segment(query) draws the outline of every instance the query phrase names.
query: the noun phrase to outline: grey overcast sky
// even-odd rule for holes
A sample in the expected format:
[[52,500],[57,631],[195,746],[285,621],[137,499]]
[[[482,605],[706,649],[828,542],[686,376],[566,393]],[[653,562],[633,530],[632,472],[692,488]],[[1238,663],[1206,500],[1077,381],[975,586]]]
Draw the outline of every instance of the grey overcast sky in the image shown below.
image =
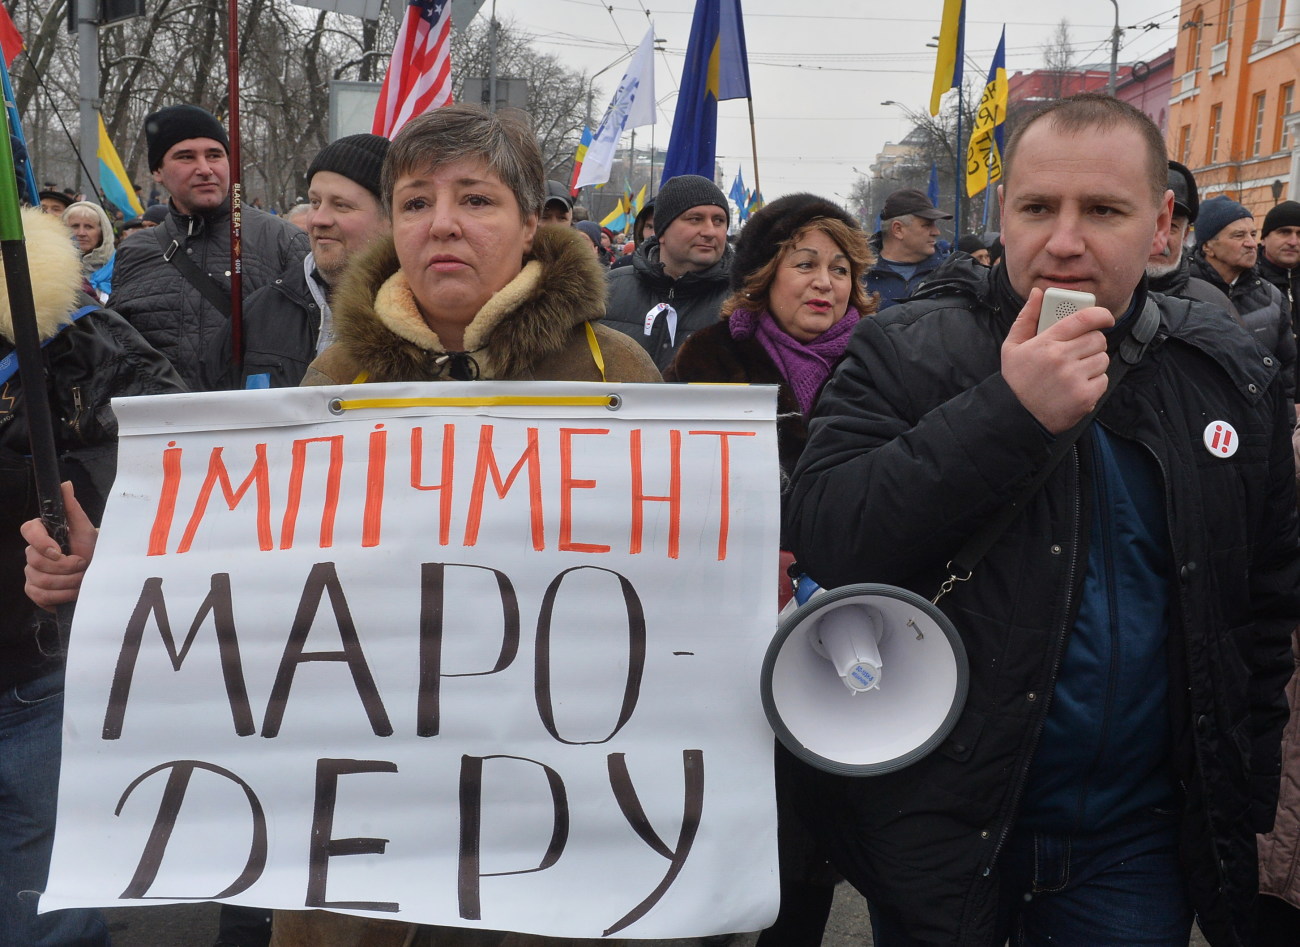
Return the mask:
[[[750,64],[762,190],[768,200],[800,189],[829,196],[847,195],[858,167],[865,171],[886,141],[898,141],[910,129],[902,108],[880,104],[893,99],[918,112],[927,111],[936,51],[925,46],[938,31],[943,0],[801,0],[742,0]],[[641,40],[651,20],[667,51],[656,58],[656,96],[660,104],[653,142],[661,152],[668,141],[694,6],[693,0],[496,0],[497,16],[530,35],[540,49],[558,55],[566,65],[595,74],[629,53]],[[966,69],[983,83],[1004,22],[1007,29],[1008,73],[1042,67],[1044,50],[1062,19],[1068,20],[1076,63],[1108,64],[1116,8],[1107,0],[967,0]],[[1120,62],[1151,59],[1176,44],[1179,21],[1178,0],[1119,0]],[[733,99],[719,104],[718,156],[728,183],[742,166],[746,185],[754,186],[747,102]],[[598,76],[597,121],[622,74],[624,61]],[[649,144],[650,127],[637,130],[637,145]],[[493,0],[487,0],[480,15],[488,16]]]

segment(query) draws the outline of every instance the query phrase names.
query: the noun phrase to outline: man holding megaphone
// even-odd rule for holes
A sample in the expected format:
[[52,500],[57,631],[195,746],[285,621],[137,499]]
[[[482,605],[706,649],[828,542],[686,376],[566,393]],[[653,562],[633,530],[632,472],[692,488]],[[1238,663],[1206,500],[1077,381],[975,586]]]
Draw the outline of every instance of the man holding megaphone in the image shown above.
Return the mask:
[[[1255,834],[1270,827],[1277,795],[1285,684],[1291,672],[1290,631],[1300,620],[1300,562],[1287,409],[1276,364],[1232,318],[1205,305],[1146,292],[1143,264],[1167,236],[1172,208],[1163,138],[1147,116],[1107,96],[1082,95],[1054,103],[1018,125],[1007,144],[1001,188],[1003,262],[991,270],[956,257],[938,269],[913,299],[861,324],[818,404],[789,498],[785,530],[802,566],[823,588],[885,582],[938,601],[966,648],[970,675],[964,711],[933,753],[900,770],[857,778],[808,767],[803,774],[803,810],[838,867],[870,900],[877,947],[923,944],[1187,945],[1193,914],[1212,945],[1249,945],[1256,888]],[[1050,304],[1060,321],[1039,325],[1048,289],[1087,294],[1072,305]],[[884,692],[891,658],[883,638]]]

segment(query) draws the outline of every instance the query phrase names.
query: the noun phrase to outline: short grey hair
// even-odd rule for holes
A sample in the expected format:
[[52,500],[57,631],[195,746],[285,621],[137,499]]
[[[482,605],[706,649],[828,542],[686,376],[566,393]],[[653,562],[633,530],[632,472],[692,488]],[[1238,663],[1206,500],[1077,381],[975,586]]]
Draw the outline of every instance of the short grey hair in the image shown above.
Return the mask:
[[384,209],[391,216],[393,190],[398,179],[407,174],[430,172],[448,164],[463,160],[482,161],[514,193],[522,219],[541,213],[546,197],[546,181],[539,143],[525,115],[515,110],[506,110],[493,114],[476,105],[455,104],[439,108],[414,118],[404,125],[392,142],[384,161],[381,176],[381,190]]

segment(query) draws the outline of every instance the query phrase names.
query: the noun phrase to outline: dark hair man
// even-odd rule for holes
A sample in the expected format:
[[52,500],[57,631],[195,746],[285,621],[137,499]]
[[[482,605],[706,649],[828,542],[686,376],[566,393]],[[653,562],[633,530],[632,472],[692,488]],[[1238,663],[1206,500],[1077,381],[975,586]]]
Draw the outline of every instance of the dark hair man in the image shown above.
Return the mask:
[[[231,358],[229,189],[230,171],[226,131],[212,114],[192,105],[171,105],[148,115],[144,123],[152,178],[170,193],[170,212],[158,228],[124,241],[117,252],[110,302],[176,369],[190,390],[201,391],[240,387],[243,379],[235,373]],[[307,235],[278,217],[245,205],[242,209],[242,279],[245,295],[254,292],[304,257],[308,249]]]
[[[1194,913],[1211,943],[1249,944],[1257,880],[1256,833],[1270,827],[1277,798],[1280,736],[1288,713],[1282,690],[1293,669],[1289,635],[1300,617],[1300,563],[1288,413],[1277,365],[1232,321],[1198,303],[1147,293],[1142,268],[1167,239],[1172,207],[1163,137],[1145,115],[1113,98],[1087,93],[1054,103],[1019,125],[1007,144],[1000,196],[1005,260],[989,271],[960,255],[936,271],[916,298],[862,323],[812,415],[809,440],[793,478],[783,530],[800,563],[822,587],[885,581],[934,597],[959,549],[1014,501],[1044,467],[1054,442],[1087,418],[1109,387],[1108,369],[1136,324],[1156,323],[1153,339],[1073,445],[967,577],[937,602],[959,631],[970,661],[969,695],[953,732],[936,751],[902,771],[858,780],[805,770],[806,814],[836,865],[872,904],[879,947],[919,944],[1001,945],[1015,931],[1029,943],[1186,945]],[[1097,301],[1036,334],[1044,289],[1086,290]]]
[[694,332],[717,321],[722,302],[729,293],[729,276],[732,251],[726,237],[730,220],[728,200],[714,182],[698,175],[681,175],[664,182],[654,201],[654,235],[638,246],[631,265],[610,270],[606,324],[637,339],[655,361],[661,372],[670,364],[678,348]]
[[878,306],[881,311],[910,296],[915,288],[941,263],[945,256],[936,246],[940,231],[935,221],[952,219],[952,215],[938,210],[924,193],[915,189],[903,189],[889,194],[881,211],[881,230],[870,240],[878,255],[876,264],[866,276],[867,289],[880,295]]
[[1300,316],[1300,202],[1285,201],[1278,204],[1266,214],[1261,231],[1261,250],[1257,266],[1259,274],[1277,288],[1289,307],[1294,328]]

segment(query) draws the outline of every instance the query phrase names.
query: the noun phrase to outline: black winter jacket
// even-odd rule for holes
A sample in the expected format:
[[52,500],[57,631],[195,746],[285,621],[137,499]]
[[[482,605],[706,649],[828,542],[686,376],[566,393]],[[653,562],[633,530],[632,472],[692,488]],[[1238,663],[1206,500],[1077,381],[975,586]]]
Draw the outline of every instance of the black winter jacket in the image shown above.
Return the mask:
[[[668,368],[681,345],[695,332],[718,322],[722,304],[730,294],[729,283],[733,249],[728,245],[721,260],[704,271],[686,273],[676,279],[665,274],[660,259],[658,239],[654,236],[640,245],[634,254],[632,266],[610,269],[607,274],[608,293],[603,323],[636,339],[655,361],[661,372]],[[670,339],[667,317],[663,311],[657,315],[648,334],[645,330],[645,318],[650,309],[660,303],[670,304],[677,314],[675,337]]]
[[[1267,258],[1261,248],[1257,264],[1258,274],[1278,289],[1284,301],[1289,308],[1293,335],[1300,335],[1300,265],[1286,269],[1274,263]],[[1297,385],[1295,391],[1300,393],[1300,359],[1298,357],[1296,371]]]
[[[146,344],[139,334],[112,310],[96,309],[62,331],[43,350],[47,383],[62,478],[72,481],[78,500],[94,523],[99,521],[115,476],[117,423],[110,406],[112,397],[184,391],[184,386],[168,362]],[[0,686],[5,687],[36,677],[58,661],[52,625],[41,622],[43,614],[23,594],[25,543],[18,530],[21,524],[39,513],[29,455],[26,397],[16,374],[4,385],[0,401],[0,563]],[[5,326],[0,326],[0,359],[14,351]]]
[[[1275,358],[1259,349],[1240,326],[1186,301],[1151,295],[1162,321],[1157,338],[1104,407],[1099,420],[1111,434],[1148,448],[1161,471],[1169,518],[1171,764],[1182,791],[1180,845],[1189,895],[1208,939],[1217,947],[1249,945],[1257,874],[1255,833],[1270,824],[1277,791],[1280,735],[1288,713],[1282,691],[1292,669],[1289,634],[1300,618],[1300,563],[1288,421]],[[1051,440],[1000,376],[1000,345],[1022,305],[1001,274],[957,258],[915,300],[860,323],[844,359],[821,394],[788,500],[785,532],[802,566],[825,588],[866,581],[896,584],[931,598],[960,546],[1013,498],[1047,458]],[[953,733],[933,754],[903,771],[860,781],[808,771],[808,814],[838,866],[870,899],[902,912],[913,938],[926,944],[994,945],[999,853],[1013,826],[1080,596],[1088,550],[1090,475],[1087,433],[966,580],[940,602],[963,637],[970,661],[970,695]],[[1240,446],[1227,458],[1210,453],[1203,438],[1218,420],[1232,423]]]
[[1297,304],[1300,300],[1300,265],[1287,269],[1269,260],[1261,250],[1258,258],[1257,267],[1260,275],[1277,288],[1289,306],[1293,321],[1293,325],[1300,316],[1297,312]]
[[[212,307],[172,263],[163,260],[164,246],[175,240],[201,270],[228,292],[230,265],[229,203],[208,215],[191,217],[178,213],[174,206],[161,227],[132,234],[118,247],[110,304],[155,348],[169,359],[191,391],[209,391],[242,387],[243,379],[233,372],[230,359],[231,321]],[[245,297],[267,284],[305,256],[309,248],[307,234],[282,219],[245,206],[242,218],[242,281]]]
[[244,318],[245,355],[244,360],[244,378],[266,373],[271,388],[298,386],[317,353],[322,313],[308,285],[303,262],[293,264],[270,284],[259,289],[246,300]]

